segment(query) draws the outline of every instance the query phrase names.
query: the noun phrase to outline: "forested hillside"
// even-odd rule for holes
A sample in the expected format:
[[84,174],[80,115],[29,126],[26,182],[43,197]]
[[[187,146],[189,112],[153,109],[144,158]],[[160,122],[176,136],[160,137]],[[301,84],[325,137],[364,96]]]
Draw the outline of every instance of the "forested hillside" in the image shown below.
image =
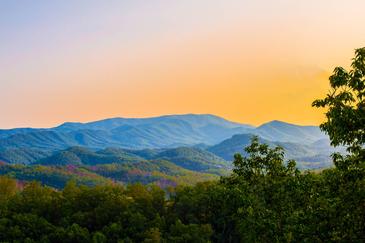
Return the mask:
[[10,164],[3,162],[0,165],[0,175],[7,175],[24,182],[36,180],[45,185],[61,189],[65,186],[66,182],[72,179],[76,180],[79,185],[87,185],[91,186],[107,184],[126,184],[130,183],[155,184],[161,185],[164,188],[170,185],[174,186],[178,185],[192,185],[197,182],[218,179],[219,176],[228,174],[231,167],[231,163],[207,151],[197,148],[181,147],[172,149],[152,150],[132,150],[116,148],[110,148],[94,151],[87,148],[79,147],[73,147],[58,152],[27,165],[19,164]]

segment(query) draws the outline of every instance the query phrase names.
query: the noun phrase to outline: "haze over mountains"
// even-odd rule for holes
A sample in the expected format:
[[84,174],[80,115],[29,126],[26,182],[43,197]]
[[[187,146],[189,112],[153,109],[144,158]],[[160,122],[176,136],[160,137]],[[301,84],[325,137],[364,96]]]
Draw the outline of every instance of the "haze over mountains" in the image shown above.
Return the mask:
[[202,115],[188,114],[186,115],[175,115],[147,118],[115,118],[86,123],[74,123],[68,122],[53,128],[38,129],[26,128],[0,130],[0,160],[10,163],[33,163],[50,156],[55,152],[77,146],[87,148],[91,150],[99,150],[107,148],[119,148],[136,150],[151,149],[164,149],[182,147],[196,147],[203,148],[227,161],[232,160],[234,152],[242,152],[243,147],[247,145],[253,135],[259,136],[263,141],[272,145],[276,144],[284,147],[287,151],[288,157],[303,160],[299,162],[311,162],[316,163],[327,162],[328,156],[332,151],[327,137],[317,126],[300,126],[278,121],[268,122],[258,127],[229,121],[220,117],[212,115]]
[[219,117],[208,115],[173,115],[159,117],[138,119],[124,118],[116,118],[87,123],[65,123],[57,127],[48,129],[22,129],[0,130],[0,146],[13,147],[25,147],[54,149],[65,148],[72,146],[85,146],[93,148],[118,147],[138,149],[149,148],[159,148],[174,147],[188,145],[188,146],[200,143],[211,144],[215,144],[235,134],[244,133],[253,128],[252,126],[231,122]]
[[142,148],[159,148],[174,147],[184,145],[190,146],[202,143],[212,145],[220,142],[236,134],[240,134],[251,133],[272,141],[291,142],[310,143],[327,137],[316,126],[299,126],[278,121],[274,121],[255,127],[245,124],[235,123],[213,115],[189,115],[175,115],[150,118],[115,118],[86,123],[65,123],[57,127],[45,129],[19,128],[19,129],[0,130],[0,146],[12,147],[53,148],[72,146],[83,146],[99,148],[116,146],[135,149]]
[[[36,180],[53,187],[61,188],[71,179],[76,180],[79,184],[94,185],[106,183],[129,183],[140,182],[146,184],[153,183],[163,187],[171,185],[195,183],[199,181],[215,179],[222,175],[227,175],[231,171],[234,153],[244,153],[244,147],[250,144],[252,136],[256,135],[263,142],[273,146],[281,146],[286,150],[286,159],[296,159],[299,169],[314,169],[332,166],[330,155],[335,149],[330,146],[327,136],[321,132],[319,128],[314,126],[300,126],[278,121],[271,121],[258,127],[229,121],[220,117],[212,115],[201,115],[187,114],[156,117],[150,118],[115,118],[86,123],[72,123],[68,122],[56,127],[39,129],[23,128],[0,130],[0,175],[8,175],[22,181]],[[340,147],[335,151],[343,151]]]

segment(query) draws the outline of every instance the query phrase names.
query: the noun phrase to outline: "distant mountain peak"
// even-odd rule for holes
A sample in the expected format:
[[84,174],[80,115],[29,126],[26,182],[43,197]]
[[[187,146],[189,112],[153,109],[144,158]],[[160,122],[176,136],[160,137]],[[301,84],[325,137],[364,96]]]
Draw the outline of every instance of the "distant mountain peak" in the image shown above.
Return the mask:
[[297,127],[316,127],[318,126],[310,125],[299,125],[286,122],[278,120],[274,120],[264,123],[258,127],[256,128],[271,126],[280,126]]

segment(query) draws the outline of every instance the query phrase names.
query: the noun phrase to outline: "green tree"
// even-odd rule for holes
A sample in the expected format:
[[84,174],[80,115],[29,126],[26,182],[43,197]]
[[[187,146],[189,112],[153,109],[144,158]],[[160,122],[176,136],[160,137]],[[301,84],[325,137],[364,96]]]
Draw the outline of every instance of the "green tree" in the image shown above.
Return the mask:
[[66,236],[64,240],[66,242],[90,242],[90,238],[89,231],[85,228],[81,227],[77,224],[73,224],[67,228],[66,232]]
[[93,243],[102,243],[107,242],[107,239],[103,233],[99,232],[95,232],[93,235],[92,240]]
[[190,242],[203,243],[210,242],[210,239],[213,232],[211,226],[208,224],[203,225],[191,224],[187,225],[183,224],[179,219],[175,224],[171,225],[170,230],[170,236],[168,239],[169,242]]
[[0,177],[0,202],[7,199],[15,194],[17,190],[16,185],[16,180],[7,177],[1,176]]
[[[331,170],[327,170],[321,173],[321,178],[323,181],[322,187],[316,191],[318,195],[311,205],[311,212],[304,216],[309,217],[309,221],[321,229],[316,231],[321,235],[321,239],[330,239],[335,241],[350,242],[363,242],[365,238],[365,193],[364,189],[365,181],[365,98],[365,48],[360,48],[355,50],[355,54],[349,71],[341,67],[336,67],[330,79],[331,90],[324,99],[320,99],[313,102],[312,106],[326,108],[326,121],[319,127],[329,135],[332,145],[336,146],[341,145],[347,146],[348,155],[344,156],[338,153],[333,155],[333,159],[336,169]],[[322,219],[316,223],[316,219]]]
[[[329,135],[332,145],[336,146],[341,145],[348,146],[348,151],[352,153],[352,157],[345,160],[339,155],[334,155],[334,163],[340,168],[346,168],[352,165],[358,166],[358,163],[365,161],[365,151],[364,147],[365,141],[365,59],[365,47],[354,50],[356,51],[349,71],[342,67],[336,67],[330,79],[330,83],[331,89],[325,98],[316,100],[311,104],[315,107],[320,107],[328,109],[325,113],[327,120],[319,126],[324,131]],[[356,159],[353,158],[355,155]]]
[[261,177],[266,176],[275,177],[279,177],[298,174],[299,172],[296,168],[296,163],[292,160],[288,161],[287,165],[285,165],[284,156],[284,151],[282,147],[271,148],[266,144],[260,144],[258,137],[253,137],[250,145],[244,149],[248,156],[244,158],[240,153],[235,154],[233,163],[234,165],[233,176],[245,178],[244,179],[249,182],[253,182],[257,181]]
[[157,228],[152,228],[148,230],[145,234],[145,238],[144,242],[147,243],[147,242],[150,243],[160,243],[162,239],[161,238],[161,233],[159,229]]

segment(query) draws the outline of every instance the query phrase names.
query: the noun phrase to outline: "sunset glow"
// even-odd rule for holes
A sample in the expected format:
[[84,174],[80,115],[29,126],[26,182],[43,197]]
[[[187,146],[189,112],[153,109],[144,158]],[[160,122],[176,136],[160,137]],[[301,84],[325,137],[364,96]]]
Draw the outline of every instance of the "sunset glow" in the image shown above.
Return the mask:
[[0,3],[0,71],[1,111],[0,128],[6,128],[23,126],[48,127],[67,121],[87,121],[113,117],[144,117],[171,114],[196,113],[211,113],[234,121],[256,125],[275,119],[300,124],[319,124],[323,119],[321,111],[311,107],[311,101],[324,95],[328,89],[328,78],[334,67],[339,65],[347,67],[350,63],[354,49],[365,45],[365,28],[364,1],[316,0],[301,1],[283,0],[258,1],[224,0],[128,1],[86,1],[4,1]]

